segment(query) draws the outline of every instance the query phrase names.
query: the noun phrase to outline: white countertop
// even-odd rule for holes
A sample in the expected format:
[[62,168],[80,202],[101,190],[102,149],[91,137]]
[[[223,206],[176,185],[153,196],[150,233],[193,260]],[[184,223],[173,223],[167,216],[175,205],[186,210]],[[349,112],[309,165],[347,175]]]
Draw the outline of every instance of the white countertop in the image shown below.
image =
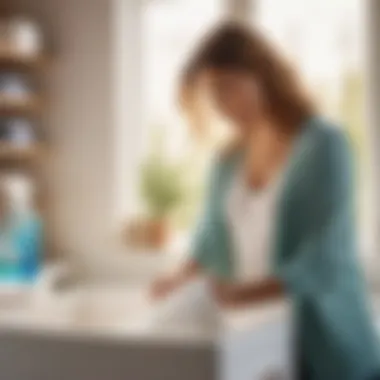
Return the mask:
[[115,341],[120,341],[133,339],[137,341],[156,341],[161,344],[165,342],[178,342],[202,344],[213,344],[232,335],[258,328],[274,320],[286,320],[287,308],[284,304],[277,303],[264,305],[249,309],[223,312],[222,317],[224,328],[218,333],[212,332],[198,331],[184,327],[165,329],[150,326],[148,321],[153,305],[148,301],[145,290],[141,287],[97,289],[89,289],[65,292],[59,295],[38,289],[16,288],[9,287],[0,289],[0,331],[46,334],[73,339],[103,339]]

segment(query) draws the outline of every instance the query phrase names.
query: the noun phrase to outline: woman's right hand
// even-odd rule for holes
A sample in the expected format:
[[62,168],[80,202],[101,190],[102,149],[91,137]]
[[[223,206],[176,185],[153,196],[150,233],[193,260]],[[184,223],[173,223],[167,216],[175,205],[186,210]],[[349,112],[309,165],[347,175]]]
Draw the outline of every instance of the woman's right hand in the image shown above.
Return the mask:
[[159,300],[167,297],[176,290],[179,286],[179,282],[177,277],[175,276],[167,276],[165,277],[159,278],[153,281],[150,288],[150,297],[154,300]]
[[200,273],[200,267],[195,261],[189,260],[181,267],[179,271],[172,275],[168,275],[157,279],[153,282],[150,288],[150,295],[153,300],[159,300],[165,298],[174,292],[179,288],[195,277]]

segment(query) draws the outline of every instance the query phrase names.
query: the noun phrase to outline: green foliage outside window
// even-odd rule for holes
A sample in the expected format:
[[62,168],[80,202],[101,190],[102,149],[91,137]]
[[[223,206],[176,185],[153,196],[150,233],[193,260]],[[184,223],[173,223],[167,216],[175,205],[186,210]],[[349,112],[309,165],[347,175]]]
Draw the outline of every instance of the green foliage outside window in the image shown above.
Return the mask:
[[185,199],[186,195],[186,189],[184,172],[183,167],[180,163],[176,163],[170,160],[165,153],[164,142],[164,137],[162,133],[157,133],[152,140],[152,149],[141,168],[141,179],[140,184],[142,197],[149,217],[153,219],[164,219],[172,215]]

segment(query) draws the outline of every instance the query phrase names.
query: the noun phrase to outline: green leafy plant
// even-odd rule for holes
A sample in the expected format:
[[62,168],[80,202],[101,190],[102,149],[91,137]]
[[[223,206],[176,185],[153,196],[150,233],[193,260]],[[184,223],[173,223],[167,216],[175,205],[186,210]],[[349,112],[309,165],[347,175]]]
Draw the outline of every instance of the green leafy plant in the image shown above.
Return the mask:
[[149,217],[156,220],[163,220],[169,216],[181,205],[185,198],[186,190],[183,166],[172,161],[166,156],[163,146],[163,136],[159,134],[154,142],[155,144],[152,152],[148,156],[141,168],[141,194],[147,210]]

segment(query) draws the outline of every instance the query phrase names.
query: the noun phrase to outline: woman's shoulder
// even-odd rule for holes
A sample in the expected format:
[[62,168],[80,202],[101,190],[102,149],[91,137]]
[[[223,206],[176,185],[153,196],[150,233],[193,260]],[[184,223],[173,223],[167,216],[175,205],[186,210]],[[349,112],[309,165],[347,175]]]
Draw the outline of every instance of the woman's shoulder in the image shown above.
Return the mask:
[[308,150],[318,155],[338,156],[341,154],[351,154],[352,151],[351,142],[348,134],[343,126],[325,118],[319,117],[309,121],[305,128],[305,137],[302,143],[307,146]]
[[321,117],[310,120],[306,126],[306,129],[309,129],[309,134],[312,145],[320,147],[323,146],[329,146],[336,147],[340,145],[350,145],[349,137],[343,125],[339,124],[328,119]]
[[[293,158],[288,175],[289,180],[288,184],[294,197],[298,197],[304,201],[308,205],[313,203],[317,196],[342,196],[348,191],[352,192],[354,177],[354,157],[349,139],[343,127],[337,125],[332,122],[319,119],[321,120],[314,120],[313,124],[309,124],[303,132],[297,151]],[[303,196],[299,197],[302,192]]]
[[218,187],[222,185],[220,181],[224,182],[227,179],[231,177],[237,168],[243,156],[243,150],[241,147],[241,145],[233,143],[227,145],[221,149],[217,150],[212,156],[210,162],[208,172],[209,183],[212,183],[214,187]]
[[354,167],[354,151],[351,143],[345,128],[330,121],[321,118],[313,121],[307,126],[303,134],[298,151],[295,157],[295,163],[292,170],[296,178],[302,177],[303,181],[317,183],[320,190],[324,186],[331,186],[334,184],[343,183],[348,185],[353,181]]

